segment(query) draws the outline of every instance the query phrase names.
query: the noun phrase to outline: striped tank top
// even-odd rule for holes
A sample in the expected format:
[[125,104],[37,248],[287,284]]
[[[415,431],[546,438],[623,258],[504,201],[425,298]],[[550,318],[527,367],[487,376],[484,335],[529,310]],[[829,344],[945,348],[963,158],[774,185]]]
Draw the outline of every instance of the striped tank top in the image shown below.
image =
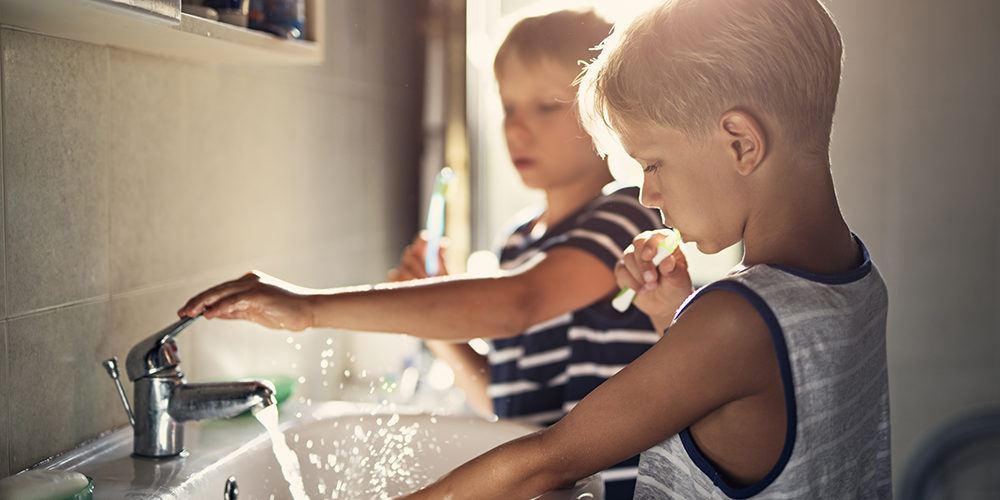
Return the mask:
[[[643,353],[660,338],[646,315],[632,306],[622,314],[612,308],[608,298],[531,327],[520,335],[505,339],[493,339],[490,353],[491,381],[488,391],[493,401],[495,413],[500,417],[543,426],[554,424],[590,392]],[[662,228],[658,214],[638,203],[638,187],[627,187],[603,194],[536,238],[531,231],[537,217],[533,217],[511,233],[500,254],[501,268],[515,269],[553,248],[576,248],[595,256],[611,270],[634,237],[642,231]],[[602,473],[608,499],[631,498],[638,469],[638,456]]]
[[687,303],[709,290],[724,289],[739,293],[755,307],[770,328],[783,381],[788,424],[783,452],[773,469],[758,483],[738,488],[728,484],[698,448],[687,429],[641,454],[636,499],[691,498],[843,499],[892,498],[886,344],[887,290],[864,245],[858,240],[865,257],[862,266],[842,274],[817,274],[779,266],[757,265],[737,272],[698,291]]

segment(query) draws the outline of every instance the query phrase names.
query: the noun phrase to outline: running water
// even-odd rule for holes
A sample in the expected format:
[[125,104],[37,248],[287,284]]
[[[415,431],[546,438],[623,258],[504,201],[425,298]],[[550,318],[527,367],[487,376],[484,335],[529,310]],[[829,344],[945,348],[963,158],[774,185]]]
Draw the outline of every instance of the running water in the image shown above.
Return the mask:
[[267,431],[270,437],[274,454],[281,468],[282,473],[289,485],[293,500],[310,500],[305,491],[300,466],[297,455],[288,447],[285,438],[278,425],[278,414],[276,405],[271,405],[257,412],[255,416]]

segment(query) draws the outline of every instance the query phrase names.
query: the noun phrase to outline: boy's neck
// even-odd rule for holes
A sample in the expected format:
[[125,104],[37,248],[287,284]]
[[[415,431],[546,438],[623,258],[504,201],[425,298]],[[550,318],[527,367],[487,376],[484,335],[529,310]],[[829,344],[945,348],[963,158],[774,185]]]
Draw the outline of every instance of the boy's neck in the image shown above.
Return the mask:
[[776,264],[812,272],[828,274],[848,271],[857,267],[861,260],[861,253],[839,208],[829,167],[825,165],[800,163],[775,169],[760,183],[754,211],[748,218],[744,233],[744,265],[765,264]]
[[614,180],[608,168],[596,170],[593,175],[582,177],[575,182],[563,185],[545,190],[546,208],[538,222],[548,227],[552,227],[577,211],[589,202],[599,196],[603,187]]

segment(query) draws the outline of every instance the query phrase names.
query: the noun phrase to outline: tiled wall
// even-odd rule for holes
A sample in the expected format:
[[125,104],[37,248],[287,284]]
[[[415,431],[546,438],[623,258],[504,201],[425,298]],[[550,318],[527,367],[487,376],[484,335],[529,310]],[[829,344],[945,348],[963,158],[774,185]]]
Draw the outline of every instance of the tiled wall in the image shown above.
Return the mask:
[[[0,478],[127,422],[114,388],[99,362],[116,354],[122,359],[135,342],[173,321],[183,300],[212,283],[258,268],[306,286],[333,286],[380,280],[416,228],[422,57],[418,2],[341,1],[328,5],[326,61],[318,66],[206,66],[9,29],[0,29],[0,105],[3,213],[0,229]],[[200,321],[179,336],[184,371],[190,380],[290,372],[307,377],[300,393],[316,397],[335,397],[339,368],[321,376],[320,353],[331,339],[341,365],[351,342],[338,332],[317,331],[295,337],[242,324]]]
[[1000,61],[995,54],[1000,42],[1000,3],[990,0],[938,2],[826,0],[845,39],[845,65],[832,146],[833,173],[843,210],[852,228],[865,239],[889,287],[890,304],[888,334],[894,475],[899,481],[916,449],[936,430],[961,414],[1000,404],[1000,272],[1000,170],[992,124],[996,110],[1000,109]]

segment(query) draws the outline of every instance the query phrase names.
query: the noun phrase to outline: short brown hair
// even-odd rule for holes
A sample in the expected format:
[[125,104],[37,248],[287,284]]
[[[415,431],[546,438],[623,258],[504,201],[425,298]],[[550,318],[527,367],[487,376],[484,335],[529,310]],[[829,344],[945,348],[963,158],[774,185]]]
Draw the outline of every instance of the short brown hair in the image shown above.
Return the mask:
[[538,16],[526,17],[518,21],[510,30],[494,56],[494,73],[498,75],[503,59],[513,54],[526,64],[537,64],[544,59],[566,66],[577,67],[579,62],[590,62],[598,53],[593,49],[609,35],[612,25],[592,9],[565,9]]

